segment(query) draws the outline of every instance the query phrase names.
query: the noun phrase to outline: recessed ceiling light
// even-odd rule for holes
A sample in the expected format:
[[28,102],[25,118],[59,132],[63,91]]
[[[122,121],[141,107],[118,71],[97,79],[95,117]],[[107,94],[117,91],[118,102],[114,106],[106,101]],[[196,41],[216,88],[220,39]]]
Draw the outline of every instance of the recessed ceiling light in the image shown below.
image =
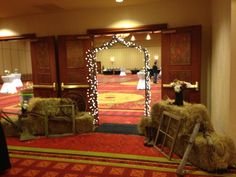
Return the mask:
[[121,3],[124,1],[122,0],[116,0],[116,2]]

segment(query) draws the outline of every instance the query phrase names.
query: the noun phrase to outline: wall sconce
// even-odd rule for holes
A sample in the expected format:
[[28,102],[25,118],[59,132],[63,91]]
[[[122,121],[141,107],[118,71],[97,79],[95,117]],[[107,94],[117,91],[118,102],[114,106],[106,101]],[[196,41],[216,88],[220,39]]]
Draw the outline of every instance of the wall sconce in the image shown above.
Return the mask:
[[114,57],[110,57],[110,60],[112,64],[112,67],[114,67],[113,64],[114,66],[115,58]]
[[154,60],[158,60],[159,58],[158,54],[157,56],[156,54],[154,57]]
[[131,41],[135,41],[136,40],[134,35],[132,35],[131,40]]
[[149,33],[148,33],[146,37],[146,40],[151,40],[151,37]]

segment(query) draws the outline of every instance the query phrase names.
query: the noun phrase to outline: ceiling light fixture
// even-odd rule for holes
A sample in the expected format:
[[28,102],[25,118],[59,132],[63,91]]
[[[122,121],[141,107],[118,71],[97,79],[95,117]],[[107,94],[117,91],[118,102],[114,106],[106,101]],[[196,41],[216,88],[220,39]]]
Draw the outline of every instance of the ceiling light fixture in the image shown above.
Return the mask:
[[151,40],[151,37],[149,33],[148,33],[146,37],[146,40]]
[[134,35],[132,35],[131,40],[131,41],[135,41],[136,40]]
[[124,1],[122,0],[116,0],[117,3],[122,3]]
[[114,35],[118,38],[123,38],[123,39],[129,36],[131,34],[129,33],[119,33]]

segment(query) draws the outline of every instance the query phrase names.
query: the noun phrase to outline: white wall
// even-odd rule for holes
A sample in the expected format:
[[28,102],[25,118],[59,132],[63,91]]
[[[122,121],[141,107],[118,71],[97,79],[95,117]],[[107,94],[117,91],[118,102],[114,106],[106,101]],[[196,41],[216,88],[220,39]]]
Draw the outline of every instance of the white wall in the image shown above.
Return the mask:
[[[101,61],[101,65],[105,68],[112,68],[110,67],[120,68],[120,67],[128,69],[135,69],[133,68],[141,69],[145,66],[144,55],[144,53],[134,48],[128,48],[122,45],[118,44],[112,47],[108,50],[104,50],[97,53],[97,61]],[[134,34],[136,38],[136,40],[134,41],[137,46],[141,46],[146,48],[148,51],[150,55],[150,66],[152,66],[156,57],[158,57],[158,66],[161,67],[161,37],[160,33],[152,34],[151,35],[151,40],[146,40],[146,34],[136,34],[138,33]],[[95,42],[94,43],[96,47],[100,47],[103,43],[111,40],[111,36],[108,40],[108,37],[101,37],[99,38],[95,38]],[[126,41],[130,40],[130,39],[132,35],[130,35],[125,38]],[[116,61],[112,63],[110,60],[112,58],[116,59],[114,60]]]
[[236,95],[235,91],[236,85],[236,78],[235,80],[236,72],[236,52],[235,48],[236,44],[236,32],[235,34],[236,28],[236,0],[232,0],[231,3],[231,54],[230,73],[230,109],[230,113],[228,122],[229,122],[227,130],[228,130],[227,133],[234,139],[235,145],[236,143],[236,103]]
[[[234,77],[236,73],[235,69],[235,52],[233,48],[235,45],[235,34],[232,32],[236,30],[235,21],[235,0],[232,3],[232,12],[231,9],[231,0],[214,0],[214,3],[212,5],[212,82],[211,101],[212,107],[211,114],[213,125],[217,132],[231,136],[236,143],[235,133],[236,135],[236,122],[235,115],[236,111],[235,106],[236,106],[235,102],[236,98],[234,92],[236,84]],[[230,20],[232,16],[232,21]]]
[[[112,48],[108,50],[104,50],[100,52],[97,53],[97,60],[102,62],[100,64],[106,68],[112,68],[110,67],[120,68],[120,67],[128,69],[135,69],[133,68],[141,69],[145,66],[144,53],[139,51],[138,50],[134,48],[128,48],[124,47],[120,48]],[[156,55],[160,56],[160,47],[156,47],[154,46],[152,47],[146,47],[150,55],[150,66],[152,66],[154,62],[154,55]],[[110,60],[111,57],[113,57],[115,61],[114,62],[112,66],[112,62]],[[161,66],[159,62],[158,66]]]

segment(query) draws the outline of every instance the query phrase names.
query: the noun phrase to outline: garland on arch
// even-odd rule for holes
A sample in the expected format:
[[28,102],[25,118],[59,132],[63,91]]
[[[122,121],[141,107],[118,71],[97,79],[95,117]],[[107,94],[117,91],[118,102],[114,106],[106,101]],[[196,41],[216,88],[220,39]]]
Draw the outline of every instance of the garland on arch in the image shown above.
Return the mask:
[[90,83],[90,87],[87,93],[88,100],[90,111],[91,109],[91,115],[95,117],[95,122],[93,123],[97,124],[99,123],[98,108],[98,102],[97,98],[98,94],[97,86],[98,84],[97,77],[98,71],[97,73],[96,53],[103,50],[106,50],[112,47],[114,44],[119,43],[129,48],[134,48],[144,53],[145,69],[144,67],[145,77],[145,99],[144,112],[144,116],[150,116],[150,105],[151,99],[150,82],[149,69],[150,69],[149,65],[150,61],[150,55],[147,49],[137,45],[133,42],[129,41],[125,41],[123,38],[119,38],[115,34],[112,39],[108,42],[104,43],[102,46],[88,50],[86,53],[86,56],[87,66],[89,70],[89,74],[87,78],[89,85]]

